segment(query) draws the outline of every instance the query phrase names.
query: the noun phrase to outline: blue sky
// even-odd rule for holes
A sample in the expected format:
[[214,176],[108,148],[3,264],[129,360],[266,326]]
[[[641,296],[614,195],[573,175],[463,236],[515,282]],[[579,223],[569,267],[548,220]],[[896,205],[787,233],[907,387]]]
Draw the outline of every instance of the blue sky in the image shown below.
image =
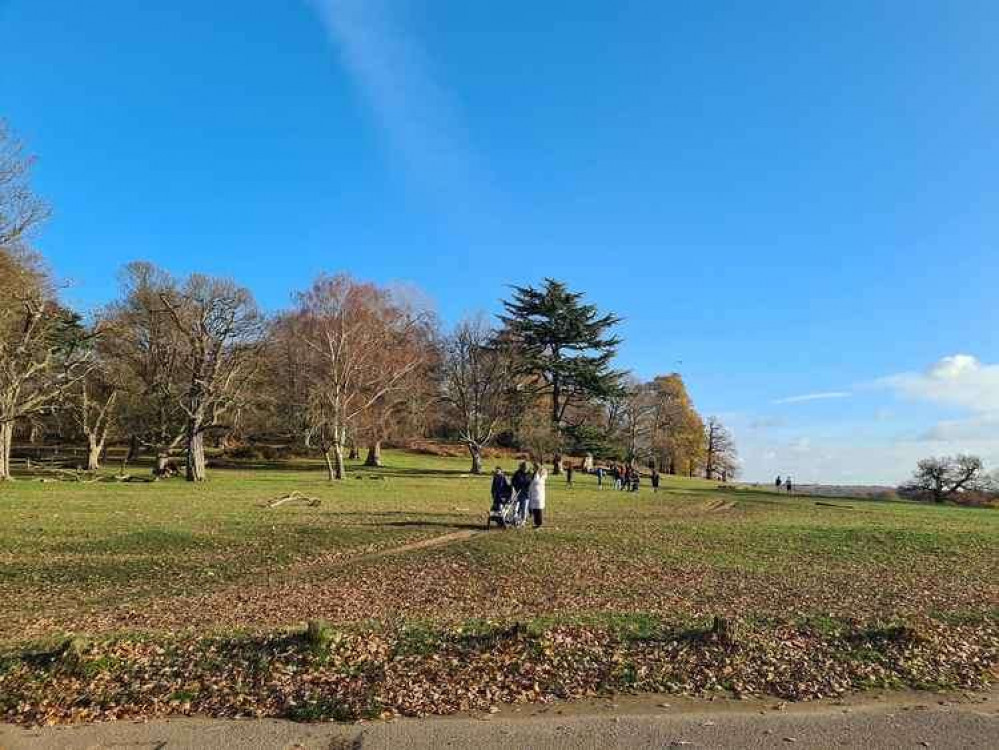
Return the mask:
[[626,318],[620,364],[645,377],[679,368],[702,412],[720,414],[735,429],[749,480],[790,472],[800,481],[894,482],[921,456],[973,449],[999,464],[999,362],[996,303],[999,280],[999,90],[999,4],[992,2],[525,2],[314,0],[139,3],[132,0],[0,0],[0,112],[39,155],[36,184],[56,211],[37,244],[72,285],[66,296],[83,307],[99,304],[115,294],[114,269],[133,258],[150,259],[179,273],[196,270],[232,275],[252,288],[267,308],[280,307],[319,270],[346,270],[366,279],[413,282],[433,297],[447,322],[477,310],[495,311],[507,285],[557,276]]

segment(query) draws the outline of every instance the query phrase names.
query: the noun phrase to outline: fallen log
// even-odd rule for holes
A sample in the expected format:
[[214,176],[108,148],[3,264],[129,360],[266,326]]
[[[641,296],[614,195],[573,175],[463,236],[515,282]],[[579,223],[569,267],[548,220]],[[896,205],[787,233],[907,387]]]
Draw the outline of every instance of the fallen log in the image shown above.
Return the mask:
[[308,496],[298,491],[294,491],[289,494],[265,502],[263,506],[269,508],[274,508],[286,503],[298,501],[311,507],[315,507],[321,505],[321,499],[317,497]]

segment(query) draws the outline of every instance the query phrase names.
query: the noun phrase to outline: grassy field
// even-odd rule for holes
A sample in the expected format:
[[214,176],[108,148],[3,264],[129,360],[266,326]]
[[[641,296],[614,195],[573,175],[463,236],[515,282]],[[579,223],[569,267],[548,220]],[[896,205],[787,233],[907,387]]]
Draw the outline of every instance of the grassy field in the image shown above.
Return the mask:
[[[318,464],[254,465],[212,471],[209,484],[195,487],[177,479],[151,484],[37,482],[27,480],[0,487],[0,639],[9,655],[6,680],[30,704],[30,675],[47,674],[49,707],[26,712],[31,717],[104,716],[108,709],[65,708],[90,683],[76,675],[61,704],[51,691],[52,659],[42,669],[26,658],[28,641],[53,643],[68,633],[86,637],[91,661],[123,643],[184,643],[258,649],[311,620],[328,621],[340,644],[366,637],[383,642],[387,663],[459,647],[462,664],[504,649],[503,638],[536,650],[555,634],[577,647],[584,632],[603,645],[591,655],[597,662],[636,643],[687,644],[678,634],[700,633],[716,615],[738,623],[747,676],[735,681],[722,665],[708,683],[803,698],[864,685],[853,675],[816,692],[775,689],[809,673],[812,656],[799,656],[790,676],[754,684],[749,655],[804,637],[833,649],[830,664],[846,649],[875,650],[883,684],[975,685],[991,676],[996,657],[995,627],[999,600],[999,513],[992,510],[868,500],[789,498],[761,490],[725,489],[701,480],[666,478],[658,494],[645,485],[637,495],[597,489],[594,477],[578,475],[571,490],[561,477],[551,477],[545,529],[482,532],[490,479],[466,475],[467,461],[388,452],[384,469],[353,468],[352,478],[331,486]],[[341,686],[307,718],[358,715],[357,705],[418,713],[488,704],[498,693],[487,685],[472,698],[413,704],[365,695],[348,701]],[[606,675],[581,690],[630,688],[697,692],[705,685],[662,678],[643,686],[643,656],[622,656],[634,669],[610,680]],[[260,695],[253,711],[176,698],[174,691],[155,704],[157,712],[257,713],[298,716],[284,701],[271,711]],[[917,673],[881,663],[895,647],[939,665]],[[322,499],[317,508],[293,503],[267,509],[262,503],[294,490]],[[388,690],[385,666],[361,680]],[[699,656],[725,645],[713,634]],[[475,633],[486,641],[454,640],[454,633]],[[565,686],[536,696],[578,694]],[[681,661],[676,654],[662,661],[673,669]],[[942,647],[963,643],[957,656]],[[501,699],[533,699],[522,692]],[[22,716],[7,705],[8,719]]]

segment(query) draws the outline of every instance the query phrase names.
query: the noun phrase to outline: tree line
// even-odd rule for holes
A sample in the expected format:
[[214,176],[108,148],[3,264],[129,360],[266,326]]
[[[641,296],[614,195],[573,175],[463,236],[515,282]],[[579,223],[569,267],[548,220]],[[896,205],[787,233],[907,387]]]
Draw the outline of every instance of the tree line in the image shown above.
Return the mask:
[[75,442],[86,448],[86,469],[97,470],[110,444],[127,446],[126,461],[148,453],[157,477],[173,472],[175,458],[183,458],[183,473],[190,482],[206,480],[206,451],[261,445],[321,454],[331,481],[344,478],[346,460],[366,448],[368,465],[379,465],[381,444],[425,437],[461,441],[469,451],[472,472],[482,472],[484,454],[492,445],[514,448],[551,461],[557,474],[566,455],[638,462],[664,472],[727,479],[735,475],[739,463],[731,434],[718,419],[699,416],[679,374],[670,372],[645,383],[614,367],[620,319],[587,302],[584,295],[551,278],[536,286],[514,287],[495,320],[479,314],[446,330],[430,309],[406,291],[356,279],[348,274],[320,274],[309,287],[294,294],[289,308],[265,315],[250,290],[233,280],[196,273],[180,278],[148,262],[132,262],[120,270],[118,297],[99,309],[82,314],[62,304],[54,276],[30,244],[50,212],[29,186],[31,160],[6,127],[0,127],[0,479],[10,479],[13,440]]

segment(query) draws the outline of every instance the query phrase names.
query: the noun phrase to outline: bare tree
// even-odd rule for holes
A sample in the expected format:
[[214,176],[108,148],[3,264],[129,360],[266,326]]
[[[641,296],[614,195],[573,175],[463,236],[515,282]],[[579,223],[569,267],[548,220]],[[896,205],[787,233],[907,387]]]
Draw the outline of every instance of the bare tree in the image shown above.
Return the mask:
[[405,345],[426,323],[424,317],[394,303],[389,293],[371,284],[360,283],[345,274],[334,276],[320,276],[309,290],[298,295],[296,308],[284,319],[301,345],[308,395],[307,418],[311,433],[318,441],[326,462],[330,480],[344,478],[344,450],[349,429],[355,425],[359,417],[386,395],[401,387],[407,376],[420,366],[426,354],[418,348]]
[[83,344],[82,329],[73,315],[54,300],[47,277],[28,254],[0,248],[0,355],[0,481],[12,478],[10,460],[15,424],[23,420],[33,420],[61,406],[66,394],[84,377],[90,366],[91,350]]
[[309,382],[305,369],[308,358],[295,329],[295,319],[286,315],[271,320],[267,336],[269,343],[266,352],[265,387],[273,402],[271,413],[272,428],[306,449],[312,448],[313,436],[308,417]]
[[474,475],[482,473],[482,450],[494,439],[498,426],[506,413],[511,378],[510,359],[496,340],[496,336],[482,315],[461,321],[450,336],[444,341],[441,369],[442,396],[453,412],[461,439],[467,446],[472,460],[471,471]]
[[[27,154],[21,141],[14,136],[4,120],[0,120],[0,250],[13,254],[25,249],[31,236],[50,215],[49,207],[32,191],[30,184],[30,172],[35,159]],[[3,279],[10,280],[9,276],[4,275]]]
[[716,416],[708,419],[704,432],[705,454],[705,478],[710,479],[722,478],[726,480],[734,475],[738,465],[735,444],[730,432]]
[[100,468],[100,459],[115,421],[114,406],[119,394],[118,388],[103,375],[98,364],[87,375],[81,379],[71,395],[70,413],[87,442],[87,471],[95,471]]
[[46,382],[51,363],[47,343],[53,305],[49,280],[36,256],[27,250],[27,241],[49,215],[49,208],[30,188],[30,171],[35,159],[26,154],[23,144],[13,135],[4,121],[0,120],[0,480],[10,479],[10,455],[16,421],[26,418],[30,420],[47,407],[62,391],[52,394],[52,387],[64,388],[66,383]]
[[402,320],[419,321],[419,325],[412,326],[409,335],[397,342],[390,358],[403,362],[418,362],[394,386],[386,391],[358,416],[348,438],[356,446],[356,441],[361,440],[367,444],[367,455],[363,465],[370,467],[382,467],[382,442],[389,440],[402,440],[412,437],[425,426],[420,412],[425,413],[432,401],[438,397],[433,377],[439,355],[435,343],[437,323],[432,307],[420,290],[412,286],[394,284],[386,290],[391,305]]
[[626,459],[631,464],[651,451],[650,442],[655,424],[654,421],[656,404],[650,387],[631,376],[625,384],[624,394],[620,404],[620,422],[626,450]]
[[919,498],[928,497],[938,504],[952,499],[960,493],[982,489],[989,482],[981,458],[971,455],[960,455],[953,457],[936,457],[924,459],[918,462],[917,468],[911,481],[899,488],[899,495]]
[[161,298],[176,293],[177,282],[166,272],[147,262],[132,262],[121,271],[121,298],[103,310],[98,318],[104,334],[99,341],[100,357],[121,390],[115,404],[120,430],[131,438],[130,456],[139,448],[151,449],[155,455],[154,474],[159,477],[166,473],[171,453],[184,441],[186,420],[177,398],[185,386],[183,364],[186,341],[171,318]]
[[249,290],[228,280],[193,273],[181,289],[161,291],[160,299],[186,344],[180,361],[186,386],[177,395],[178,404],[185,415],[186,477],[188,481],[203,481],[207,478],[205,469],[204,434],[209,429],[221,427],[224,419],[237,411],[260,362],[260,350],[263,344],[263,319]]

